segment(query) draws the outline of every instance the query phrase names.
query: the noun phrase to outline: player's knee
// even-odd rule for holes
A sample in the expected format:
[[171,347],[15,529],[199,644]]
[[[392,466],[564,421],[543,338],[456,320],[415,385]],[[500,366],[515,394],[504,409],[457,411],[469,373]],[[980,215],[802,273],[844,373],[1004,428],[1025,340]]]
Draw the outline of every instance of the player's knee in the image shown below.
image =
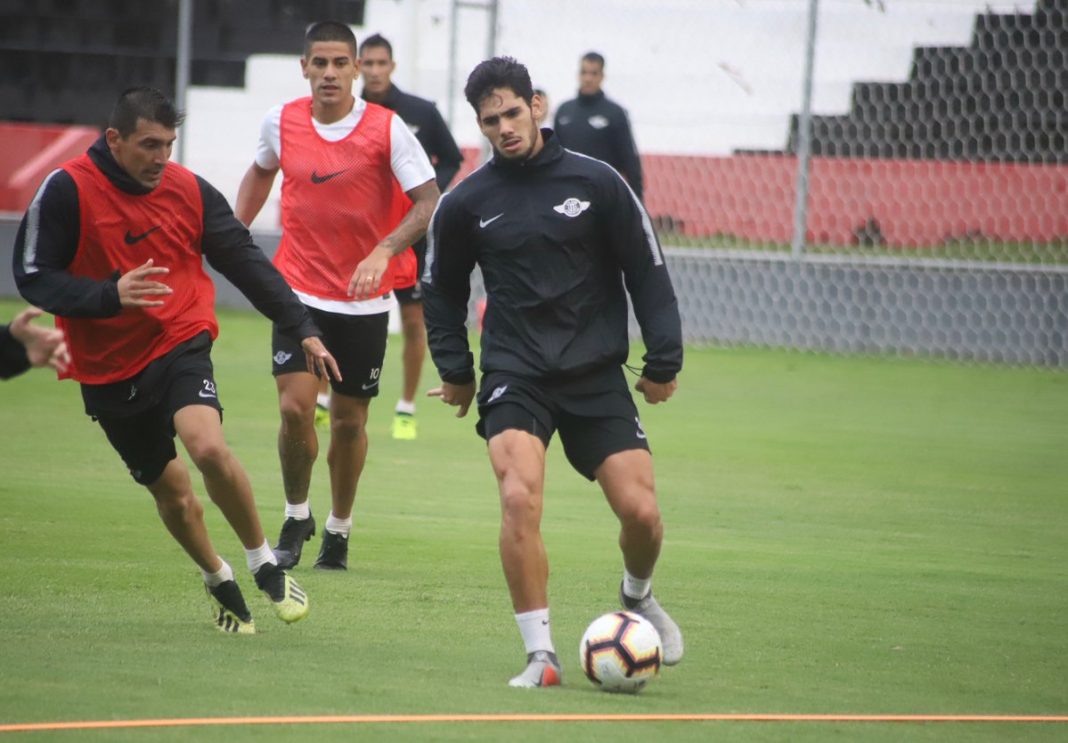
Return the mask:
[[224,441],[212,439],[187,444],[187,450],[196,467],[205,475],[223,473],[229,468],[231,453]]
[[656,536],[662,533],[662,524],[661,515],[655,497],[634,498],[625,508],[620,509],[619,516],[625,527],[632,530],[636,529],[641,530],[652,536]]
[[282,397],[279,404],[280,413],[283,426],[288,429],[297,429],[308,426],[313,426],[314,422],[314,405],[310,407],[304,405],[294,398],[286,397]]
[[331,418],[330,427],[332,437],[339,440],[354,440],[358,439],[365,429],[365,421],[356,416],[349,416],[340,415]]
[[178,520],[187,524],[203,519],[203,506],[191,490],[180,490],[158,489],[153,494],[159,514],[168,524]]

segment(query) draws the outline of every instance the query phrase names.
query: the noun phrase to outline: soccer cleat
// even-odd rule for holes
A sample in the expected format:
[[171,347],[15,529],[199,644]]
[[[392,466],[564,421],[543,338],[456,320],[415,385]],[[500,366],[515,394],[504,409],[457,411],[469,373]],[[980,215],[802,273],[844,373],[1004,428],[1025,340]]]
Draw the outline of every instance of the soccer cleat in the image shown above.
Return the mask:
[[259,568],[255,574],[255,580],[257,585],[268,597],[277,616],[282,620],[288,623],[292,623],[304,618],[309,612],[309,603],[307,595],[297,582],[293,579],[278,565],[267,563]]
[[277,544],[273,549],[280,568],[287,570],[296,566],[300,560],[304,543],[312,538],[316,532],[316,524],[314,519],[310,514],[308,519],[300,520],[290,517],[284,521]]
[[660,636],[663,649],[663,664],[670,666],[679,663],[683,657],[684,649],[682,634],[678,626],[650,593],[640,600],[631,598],[623,593],[621,584],[620,593],[620,600],[624,609],[635,612],[649,620],[656,629]]
[[509,686],[516,688],[540,688],[560,685],[562,680],[561,666],[554,652],[540,650],[527,655],[528,665],[523,672],[509,681]]
[[347,570],[348,536],[325,530],[320,552],[314,565],[314,569],[327,570]]
[[320,427],[329,427],[330,421],[329,408],[325,405],[317,401],[314,416],[314,425]]
[[399,440],[415,440],[417,437],[417,421],[414,415],[397,412],[394,417],[392,424],[392,438]]
[[237,584],[234,580],[227,580],[214,587],[210,587],[205,584],[205,589],[209,597],[213,621],[220,632],[242,634],[255,634],[255,628],[254,621]]

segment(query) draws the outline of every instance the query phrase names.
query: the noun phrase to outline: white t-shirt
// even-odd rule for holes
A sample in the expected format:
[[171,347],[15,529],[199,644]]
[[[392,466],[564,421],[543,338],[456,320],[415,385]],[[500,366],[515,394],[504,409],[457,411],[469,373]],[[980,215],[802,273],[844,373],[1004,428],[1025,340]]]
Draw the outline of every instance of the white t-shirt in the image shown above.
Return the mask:
[[[403,191],[407,192],[435,178],[435,172],[423,148],[398,115],[391,118],[391,169]],[[351,302],[319,298],[302,292],[294,291],[304,304],[329,312],[352,315],[378,314],[389,311],[397,304],[392,292],[371,299]],[[285,104],[280,104],[269,110],[262,124],[255,159],[256,164],[267,171],[280,168],[280,127],[281,113]],[[366,101],[355,97],[354,107],[348,115],[330,124],[323,124],[311,117],[315,131],[325,140],[335,142],[346,138],[359,123],[366,108]]]

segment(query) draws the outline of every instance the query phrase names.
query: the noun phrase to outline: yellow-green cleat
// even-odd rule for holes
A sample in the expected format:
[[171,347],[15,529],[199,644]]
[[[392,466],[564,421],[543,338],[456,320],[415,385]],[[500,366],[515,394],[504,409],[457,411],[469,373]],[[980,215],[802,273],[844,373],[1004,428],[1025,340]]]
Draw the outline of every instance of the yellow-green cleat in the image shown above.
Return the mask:
[[307,616],[309,609],[309,601],[307,595],[297,582],[277,565],[268,563],[262,566],[255,574],[255,579],[258,587],[267,595],[278,618],[287,623],[292,623],[300,620]]
[[392,438],[399,440],[415,440],[417,437],[417,422],[415,416],[407,413],[401,413],[399,412],[395,414],[392,425]]
[[330,423],[330,418],[329,409],[320,403],[317,403],[315,408],[314,421],[315,426],[320,427],[329,427]]
[[212,619],[218,630],[225,633],[242,634],[255,634],[255,627],[253,619],[239,588],[234,580],[228,580],[214,587],[205,586],[211,606]]

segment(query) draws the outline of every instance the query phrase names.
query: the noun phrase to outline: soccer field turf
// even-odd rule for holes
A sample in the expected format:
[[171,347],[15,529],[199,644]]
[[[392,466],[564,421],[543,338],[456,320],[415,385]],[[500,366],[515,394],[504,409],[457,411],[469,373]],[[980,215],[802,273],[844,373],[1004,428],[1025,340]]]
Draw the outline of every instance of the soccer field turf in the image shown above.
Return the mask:
[[[0,586],[0,724],[53,721],[335,715],[842,713],[882,715],[1066,715],[1068,708],[1068,376],[1065,372],[746,349],[689,350],[677,397],[664,406],[639,405],[654,451],[666,536],[655,591],[685,632],[687,656],[635,698],[600,694],[585,680],[577,661],[577,643],[588,621],[615,605],[620,569],[615,523],[597,488],[570,470],[556,441],[549,451],[544,533],[552,567],[550,590],[555,642],[564,667],[564,687],[542,691],[512,690],[505,685],[524,659],[497,559],[497,490],[472,416],[461,421],[436,400],[419,400],[420,439],[401,443],[388,438],[398,384],[400,340],[394,336],[369,430],[372,445],[358,495],[348,573],[320,573],[309,568],[319,537],[294,573],[311,595],[311,615],[292,627],[276,621],[246,571],[240,546],[194,476],[216,545],[234,567],[258,622],[256,637],[225,636],[212,629],[199,574],[160,524],[148,494],[130,479],[98,427],[83,414],[77,386],[40,371],[0,384]],[[536,722],[396,722],[12,733],[0,739],[36,741],[533,740],[1064,740],[1066,723]],[[256,315],[225,311],[214,355],[228,441],[248,470],[271,542],[282,520],[275,393],[269,370],[269,325]],[[325,432],[311,499],[320,526],[328,513]],[[11,318],[20,304],[0,301],[0,317]],[[421,389],[437,381],[428,363]]]

